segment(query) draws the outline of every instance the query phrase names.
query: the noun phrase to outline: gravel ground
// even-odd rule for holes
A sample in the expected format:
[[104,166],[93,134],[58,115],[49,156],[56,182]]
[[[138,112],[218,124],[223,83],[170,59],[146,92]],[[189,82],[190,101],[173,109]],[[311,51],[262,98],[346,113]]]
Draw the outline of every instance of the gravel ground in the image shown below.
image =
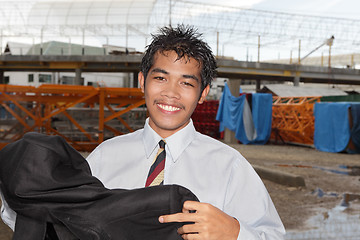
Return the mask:
[[[333,208],[344,200],[344,194],[348,193],[353,195],[347,195],[350,200],[350,206],[347,211],[350,215],[353,211],[351,206],[360,205],[359,197],[360,195],[360,154],[354,155],[342,153],[331,153],[321,152],[308,147],[285,145],[252,145],[230,144],[236,149],[252,164],[269,168],[301,176],[305,179],[306,187],[297,188],[289,187],[264,180],[264,183],[268,190],[283,222],[287,230],[302,230],[308,227],[305,223],[308,218],[314,215],[321,213],[325,216],[328,210]],[[12,236],[11,230],[0,221],[0,240],[10,240]]]

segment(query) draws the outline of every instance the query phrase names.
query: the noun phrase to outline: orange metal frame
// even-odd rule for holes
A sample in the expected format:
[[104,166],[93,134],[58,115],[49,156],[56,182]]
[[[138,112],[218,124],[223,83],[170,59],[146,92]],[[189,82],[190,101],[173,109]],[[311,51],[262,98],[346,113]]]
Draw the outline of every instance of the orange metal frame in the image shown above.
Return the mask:
[[[128,131],[132,133],[133,129],[130,126],[121,116],[126,113],[136,108],[145,104],[143,94],[140,89],[134,88],[97,88],[90,86],[58,85],[42,85],[38,87],[26,86],[6,85],[0,84],[0,105],[17,120],[10,128],[2,130],[0,134],[0,149],[7,144],[21,138],[26,132],[35,131],[42,132],[51,135],[59,135],[63,137],[76,149],[82,151],[90,151],[104,140],[104,134],[105,130],[110,131],[115,135],[121,135],[121,132],[107,124],[111,120],[116,119],[125,126]],[[87,132],[68,112],[69,108],[76,107],[96,109],[98,105],[98,132],[95,134]],[[85,137],[86,141],[79,141],[67,137],[53,127],[52,126],[52,118],[62,113]],[[106,107],[111,114],[105,114]]]
[[277,141],[279,137],[283,142],[300,143],[300,144],[313,145],[314,128],[314,124],[313,107],[315,102],[319,102],[321,97],[273,97],[272,118],[272,128],[271,139],[275,140]]

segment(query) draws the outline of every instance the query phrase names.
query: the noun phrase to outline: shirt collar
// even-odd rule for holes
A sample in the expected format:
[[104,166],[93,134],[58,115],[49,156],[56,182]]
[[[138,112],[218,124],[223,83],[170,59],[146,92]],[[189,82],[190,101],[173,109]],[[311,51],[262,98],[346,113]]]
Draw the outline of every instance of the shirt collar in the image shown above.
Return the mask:
[[[166,150],[171,156],[174,162],[176,162],[180,155],[185,150],[195,137],[196,130],[195,129],[192,121],[190,118],[190,122],[183,128],[174,134],[165,139],[166,143]],[[144,130],[143,141],[145,149],[146,157],[149,158],[152,153],[157,147],[158,143],[162,138],[150,127],[149,123],[149,119],[146,119]]]
[[162,138],[150,127],[149,122],[149,118],[147,118],[145,122],[144,128],[143,139],[143,143],[145,148],[146,158],[149,158],[152,153],[156,148],[159,142]]

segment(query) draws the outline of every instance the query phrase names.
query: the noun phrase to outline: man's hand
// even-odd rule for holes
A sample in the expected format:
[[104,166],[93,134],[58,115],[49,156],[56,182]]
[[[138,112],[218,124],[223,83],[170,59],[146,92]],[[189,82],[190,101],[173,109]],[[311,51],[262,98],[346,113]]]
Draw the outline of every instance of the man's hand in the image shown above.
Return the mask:
[[[194,222],[194,224],[187,224],[177,230],[184,240],[236,240],[238,236],[240,229],[240,225],[238,221],[232,217],[215,207],[210,204],[193,201],[186,201],[183,206],[183,212],[169,215],[160,216],[158,220],[162,223],[175,222]],[[194,210],[197,212],[191,213],[189,212]]]

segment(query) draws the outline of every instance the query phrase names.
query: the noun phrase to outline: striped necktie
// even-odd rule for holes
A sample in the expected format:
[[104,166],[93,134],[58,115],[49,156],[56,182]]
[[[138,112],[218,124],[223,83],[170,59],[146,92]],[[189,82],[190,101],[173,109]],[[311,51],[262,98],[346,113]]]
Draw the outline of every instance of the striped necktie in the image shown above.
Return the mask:
[[162,185],[163,184],[164,176],[164,171],[166,154],[165,149],[165,143],[162,139],[159,143],[160,147],[154,160],[149,171],[145,187],[158,185]]

